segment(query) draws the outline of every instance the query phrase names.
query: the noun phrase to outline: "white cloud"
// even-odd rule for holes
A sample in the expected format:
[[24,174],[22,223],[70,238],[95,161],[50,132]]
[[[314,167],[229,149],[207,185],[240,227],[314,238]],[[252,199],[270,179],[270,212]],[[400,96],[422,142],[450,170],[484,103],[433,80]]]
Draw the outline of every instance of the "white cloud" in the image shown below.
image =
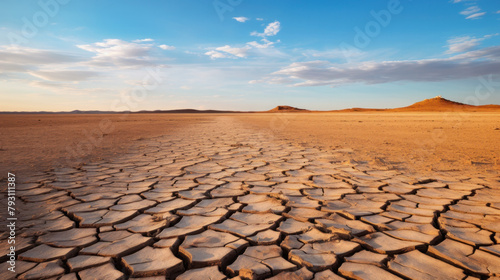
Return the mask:
[[214,50],[218,51],[228,53],[234,56],[242,58],[245,57],[247,57],[248,53],[248,51],[250,48],[246,46],[244,47],[239,48],[228,46],[230,45],[224,45],[226,46],[219,47]]
[[274,21],[266,26],[263,33],[259,33],[256,31],[254,31],[250,34],[253,36],[267,37],[271,36],[275,36],[280,30],[281,26],[279,21]]
[[163,44],[164,45],[159,45],[158,47],[164,50],[173,50],[177,49],[173,46],[171,46]]
[[53,51],[36,49],[21,47],[16,47],[0,46],[0,62],[23,65],[53,64],[66,63],[76,62],[82,60],[82,58],[76,56]]
[[481,17],[485,14],[486,14],[485,12],[481,12],[481,9],[477,6],[471,6],[461,12],[459,13],[466,16],[466,19],[477,19]]
[[249,20],[249,18],[245,17],[234,17],[232,18],[239,22],[243,23]]
[[248,56],[248,52],[251,48],[248,46],[242,47],[240,48],[236,47],[232,47],[228,45],[223,46],[215,48],[216,49],[207,52],[204,54],[210,56],[211,59],[222,58],[244,58]]
[[8,63],[0,61],[0,73],[19,72],[25,72],[29,70],[30,68],[30,67],[25,65],[13,63]]
[[[82,94],[99,93],[108,93],[127,82],[130,78],[142,75],[140,66],[149,66],[160,65],[161,57],[154,56],[155,53],[161,53],[149,39],[142,39],[137,42],[129,42],[117,39],[110,39],[90,44],[78,45],[80,49],[90,52],[90,55],[80,51],[78,55],[68,54],[61,51],[42,50],[23,47],[0,46],[0,75],[12,79],[16,79],[25,85],[52,91],[58,93]],[[92,88],[88,86],[97,83],[105,88]],[[102,71],[94,66],[108,67]]]
[[75,89],[75,84],[73,83],[61,82],[53,82],[34,80],[29,82],[30,86],[44,89],[49,90],[55,93],[64,93],[66,96],[69,92],[73,92]]
[[247,42],[245,46],[241,47],[232,47],[229,45],[222,46],[205,52],[205,55],[210,56],[211,59],[224,58],[244,58],[248,57],[250,53],[260,55],[269,56],[271,53],[275,55],[283,55],[279,52],[272,48],[274,44],[281,41],[272,42],[265,38],[268,36],[273,36],[277,34],[280,30],[280,23],[278,20],[267,25],[263,33],[258,33],[255,31],[250,34],[253,36],[259,36],[263,37],[261,40],[262,44],[256,41]]
[[468,51],[479,45],[481,41],[499,35],[499,33],[495,33],[497,34],[490,34],[486,35],[481,38],[478,38],[467,36],[456,37],[448,40],[447,42],[448,44],[448,49],[445,53],[451,54],[452,53],[459,53],[463,52]]
[[209,51],[205,53],[205,55],[210,56],[211,59],[222,58],[227,58],[228,56],[220,52],[219,52],[212,50],[213,51]]
[[218,47],[213,50],[207,52],[204,54],[210,56],[211,59],[222,58],[247,58],[250,54],[257,55],[272,56],[276,57],[284,55],[280,52],[275,50],[273,47],[274,44],[280,41],[272,42],[264,38],[260,41],[264,42],[262,43],[255,41],[248,42],[244,47],[232,47],[228,45]]
[[494,36],[499,36],[500,34],[500,33],[495,33],[493,34],[489,34],[484,36],[484,38],[490,38]]
[[453,38],[448,40],[448,49],[445,53],[458,53],[462,52],[467,51],[477,46],[483,39],[481,38],[475,38],[468,36],[461,36],[463,37],[459,37]]
[[129,57],[136,56],[146,56],[151,48],[151,44],[140,44],[127,42],[119,39],[106,39],[102,42],[98,42],[93,44],[81,45],[76,46],[87,51],[96,53],[99,56],[103,57],[110,56],[108,57],[121,56]]
[[264,33],[267,36],[275,36],[280,30],[280,22],[278,21],[274,21],[276,22],[271,23],[265,28]]
[[310,57],[328,59],[345,59],[360,58],[367,55],[366,54],[366,53],[358,49],[353,47],[354,48],[344,49],[338,48],[321,51],[315,50],[306,50],[302,51],[302,55],[306,57]]
[[479,12],[481,9],[477,6],[471,6],[461,12],[460,13],[460,14],[465,15],[469,15]]
[[248,45],[255,48],[263,49],[268,48],[275,44],[275,42],[268,41],[267,39],[262,39],[261,41],[265,42],[263,43],[262,44],[255,41],[249,42],[246,44]]
[[63,71],[33,71],[29,72],[32,76],[40,78],[48,81],[52,81],[73,82],[83,81],[98,76],[98,73],[93,71],[69,70],[65,70]]
[[486,14],[486,12],[479,12],[481,13],[477,13],[467,16],[466,19],[478,19],[482,17],[482,16]]
[[[56,81],[60,80],[76,82],[90,78],[98,75],[100,73],[93,71],[85,71],[63,70],[67,65],[76,66],[80,64],[83,60],[83,58],[54,51],[36,49],[21,47],[12,47],[0,46],[0,73],[26,73],[45,80]],[[53,71],[44,71],[41,69],[50,69]],[[53,68],[60,69],[60,71],[54,71]]]
[[264,83],[273,84],[290,84],[294,82],[294,80],[290,78],[284,77],[270,77],[263,80],[252,80],[247,83],[252,84],[256,84],[266,82]]
[[257,21],[263,21],[265,19],[261,18],[256,18]]
[[144,39],[139,39],[132,41],[137,43],[144,42],[153,42],[154,40],[155,39],[148,38]]
[[380,62],[372,61],[357,63],[334,64],[328,61],[320,61],[298,62],[289,65],[261,80],[261,82],[273,83],[276,77],[284,78],[279,82],[285,82],[289,79],[294,81],[287,83],[294,86],[317,86],[326,85],[335,86],[354,83],[377,84],[403,81],[422,82],[429,82],[462,79],[492,74],[500,74],[500,46],[496,46],[460,54],[450,58],[400,61],[384,61]]
[[149,44],[123,41],[119,39],[105,39],[104,41],[91,44],[81,45],[77,45],[79,48],[96,54],[89,63],[91,66],[110,67],[117,67],[130,68],[146,66],[154,64],[150,56],[150,52],[154,44]]

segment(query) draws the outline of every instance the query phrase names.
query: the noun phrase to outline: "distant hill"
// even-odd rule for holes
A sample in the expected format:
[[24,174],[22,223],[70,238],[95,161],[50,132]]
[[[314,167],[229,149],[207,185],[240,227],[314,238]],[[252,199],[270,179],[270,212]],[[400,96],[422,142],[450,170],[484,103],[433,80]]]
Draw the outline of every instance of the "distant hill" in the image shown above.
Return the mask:
[[388,111],[410,111],[427,112],[450,111],[493,111],[500,110],[500,105],[487,105],[477,106],[465,104],[449,100],[439,96],[436,97],[418,102],[406,107],[391,109]]
[[334,110],[328,111],[331,112],[368,112],[385,111],[389,109],[382,109],[364,108],[347,108],[349,109]]
[[345,109],[339,110],[333,110],[329,112],[333,112],[399,112],[438,112],[461,111],[467,111],[471,112],[482,111],[500,111],[500,105],[485,105],[477,106],[465,104],[449,100],[444,98],[440,96],[436,96],[436,97],[417,102],[409,106],[399,108],[387,109],[356,108]]
[[154,113],[158,114],[165,113],[243,113],[239,111],[232,111],[212,110],[206,110],[186,109],[176,109],[174,110],[162,110],[148,111],[144,111],[132,112],[135,113]]
[[283,105],[281,105],[269,110],[264,112],[274,113],[272,112],[308,112],[309,110],[297,108],[295,107]]
[[41,111],[32,111],[28,112],[16,111],[0,112],[0,114],[121,114],[125,113],[138,114],[153,114],[176,113],[251,113],[249,112],[232,111],[212,110],[207,110],[185,109],[177,109],[173,110],[162,110],[148,111],[146,110],[134,112],[128,111],[99,111],[95,110],[87,111],[76,110],[72,111],[61,111],[57,112]]
[[0,112],[0,114],[119,114],[123,113],[142,114],[161,114],[170,113],[175,114],[184,113],[188,114],[199,113],[295,113],[334,112],[438,112],[457,111],[480,112],[500,112],[500,105],[485,105],[477,106],[465,104],[449,100],[439,96],[424,100],[405,107],[390,109],[353,108],[339,110],[323,111],[314,111],[285,105],[281,105],[267,111],[261,111],[257,112],[249,111],[244,112],[242,111],[204,110],[186,109],[143,111],[133,112],[125,111],[121,112],[109,111],[82,111],[78,110],[63,112],[48,112],[44,111],[32,112]]

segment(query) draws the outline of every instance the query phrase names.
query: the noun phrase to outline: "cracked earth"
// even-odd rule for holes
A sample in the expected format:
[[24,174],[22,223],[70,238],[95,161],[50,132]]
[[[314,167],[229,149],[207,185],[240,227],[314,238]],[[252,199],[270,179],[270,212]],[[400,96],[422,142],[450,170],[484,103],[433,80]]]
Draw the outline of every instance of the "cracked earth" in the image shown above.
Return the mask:
[[[90,163],[78,168],[65,168],[32,175],[17,186],[17,229],[16,248],[18,257],[15,274],[7,270],[6,253],[1,258],[0,279],[155,279],[385,279],[498,279],[500,275],[500,177],[459,177],[441,173],[428,177],[405,174],[397,170],[383,170],[364,164],[343,164],[335,151],[296,146],[276,139],[271,134],[246,127],[230,117],[219,117],[216,121],[194,125],[176,134],[138,141],[134,149],[111,160]],[[0,236],[1,252],[8,252],[7,231]]]

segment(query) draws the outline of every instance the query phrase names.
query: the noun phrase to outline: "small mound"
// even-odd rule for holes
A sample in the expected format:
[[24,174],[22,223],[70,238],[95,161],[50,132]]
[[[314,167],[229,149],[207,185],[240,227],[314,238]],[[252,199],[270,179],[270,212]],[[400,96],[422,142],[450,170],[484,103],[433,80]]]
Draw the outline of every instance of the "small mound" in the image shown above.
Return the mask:
[[465,104],[458,102],[452,101],[444,98],[440,96],[436,96],[436,97],[428,99],[415,103],[409,106],[400,108],[392,109],[390,111],[444,111],[481,111],[498,110],[499,105],[491,105],[477,106]]
[[280,105],[266,112],[304,112],[309,110],[307,110],[285,105]]
[[402,110],[403,108],[410,109],[439,109],[453,107],[475,107],[473,106],[464,104],[446,99],[440,96],[438,96],[433,98],[424,100],[413,104],[409,106],[401,108]]

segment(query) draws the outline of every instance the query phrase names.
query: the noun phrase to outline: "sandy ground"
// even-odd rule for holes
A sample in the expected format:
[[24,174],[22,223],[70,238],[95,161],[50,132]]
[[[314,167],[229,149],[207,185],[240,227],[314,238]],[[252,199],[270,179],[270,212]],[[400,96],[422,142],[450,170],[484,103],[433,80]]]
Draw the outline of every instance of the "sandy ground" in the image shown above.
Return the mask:
[[35,171],[43,171],[55,167],[72,166],[104,158],[109,158],[125,152],[135,140],[169,134],[178,129],[184,128],[190,124],[211,119],[213,116],[189,115],[178,114],[160,115],[146,114],[142,115],[132,114],[102,115],[0,115],[0,126],[2,131],[0,135],[0,169],[2,173],[0,177],[4,177],[3,173],[9,172],[28,173]]
[[[298,144],[341,150],[346,160],[357,161],[367,161],[371,163],[398,167],[411,172],[424,173],[428,172],[457,170],[469,173],[498,171],[500,167],[500,113],[382,113],[286,113],[264,114],[227,114],[244,125],[271,132],[274,137],[288,139]],[[193,124],[214,121],[218,114],[132,114],[130,115],[0,115],[0,126],[2,130],[0,137],[0,168],[3,174],[8,171],[28,173],[34,171],[46,170],[53,167],[73,166],[99,159],[106,159],[125,152],[134,141],[172,133]]]
[[[333,279],[414,279],[464,279],[471,275],[493,280],[500,274],[500,177],[488,175],[471,177],[434,171],[433,176],[409,176],[408,172],[384,169],[369,163],[340,162],[346,151],[297,146],[297,141],[284,141],[266,127],[266,123],[276,130],[281,129],[303,141],[307,134],[297,134],[298,129],[321,128],[314,121],[324,123],[334,116],[298,116],[298,127],[279,128],[276,116],[217,116],[177,119],[182,126],[164,135],[133,142],[129,149],[109,159],[92,162],[78,168],[60,168],[26,177],[16,176],[16,188],[8,193],[9,199],[15,198],[15,208],[0,212],[0,228],[11,229],[0,232],[0,279],[147,279],[181,280],[198,279]],[[15,273],[7,269],[12,265],[5,260],[15,254],[17,258]],[[7,191],[0,198],[0,205],[7,205]],[[418,120],[407,121],[418,128]],[[15,238],[15,249],[7,242]],[[400,134],[399,141],[409,140]],[[342,128],[334,124],[330,130]],[[148,137],[153,133],[143,130]]]
[[313,145],[335,149],[346,149],[351,159],[357,161],[366,161],[377,164],[384,164],[401,168],[417,173],[431,173],[437,171],[460,171],[469,173],[496,172],[500,171],[500,113],[490,113],[428,112],[408,113],[373,112],[375,113],[308,113],[256,114],[237,117],[242,121],[256,127],[271,129],[280,137],[290,139],[300,144]]

